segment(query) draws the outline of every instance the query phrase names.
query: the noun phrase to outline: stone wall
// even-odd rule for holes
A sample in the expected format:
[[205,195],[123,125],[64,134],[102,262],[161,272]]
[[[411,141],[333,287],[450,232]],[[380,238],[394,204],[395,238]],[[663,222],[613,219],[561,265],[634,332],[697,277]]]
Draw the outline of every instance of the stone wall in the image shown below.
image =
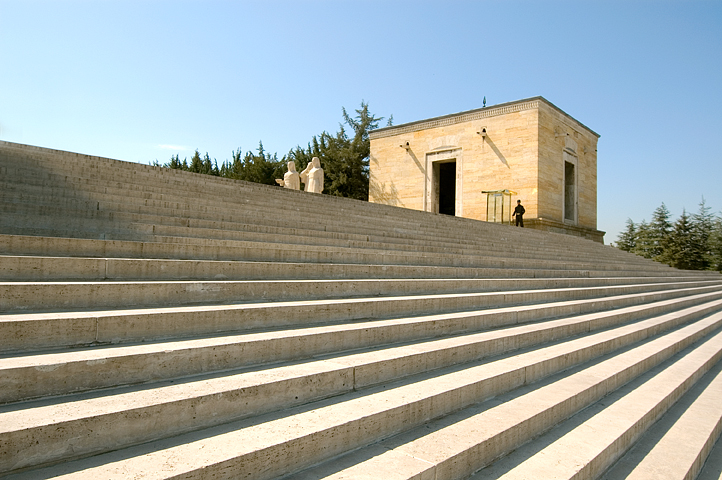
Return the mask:
[[[538,157],[539,179],[539,203],[542,207],[535,217],[591,229],[597,229],[597,145],[598,135],[575,120],[549,104],[540,101],[539,116],[539,148]],[[565,220],[564,209],[564,161],[576,163],[577,209],[575,220]]]

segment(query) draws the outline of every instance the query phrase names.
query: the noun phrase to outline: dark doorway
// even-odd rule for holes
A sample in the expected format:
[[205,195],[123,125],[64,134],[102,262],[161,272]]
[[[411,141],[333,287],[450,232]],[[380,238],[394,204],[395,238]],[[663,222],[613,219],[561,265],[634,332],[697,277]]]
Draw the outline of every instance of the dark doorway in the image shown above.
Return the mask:
[[456,185],[456,161],[439,164],[439,214],[455,215]]

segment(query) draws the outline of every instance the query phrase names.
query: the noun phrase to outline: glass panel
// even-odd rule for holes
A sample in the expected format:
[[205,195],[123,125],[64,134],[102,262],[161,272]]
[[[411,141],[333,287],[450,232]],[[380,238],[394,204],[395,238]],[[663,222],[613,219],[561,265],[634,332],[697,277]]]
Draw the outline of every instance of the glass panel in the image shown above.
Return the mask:
[[489,194],[487,198],[488,204],[488,221],[496,223],[501,223],[503,220],[503,196],[500,194]]
[[495,223],[511,224],[511,197],[512,193],[516,193],[508,190],[499,190],[495,191],[482,191],[487,194],[487,221]]

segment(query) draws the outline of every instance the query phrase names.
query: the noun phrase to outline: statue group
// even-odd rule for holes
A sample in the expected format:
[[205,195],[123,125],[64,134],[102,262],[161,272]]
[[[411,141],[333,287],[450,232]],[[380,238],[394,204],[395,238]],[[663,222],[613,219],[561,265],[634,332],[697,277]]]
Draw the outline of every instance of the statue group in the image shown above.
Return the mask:
[[300,190],[300,183],[303,182],[305,186],[304,190],[308,192],[317,193],[322,193],[324,182],[324,172],[320,165],[320,161],[318,157],[313,157],[312,161],[307,166],[301,173],[297,172],[295,162],[291,161],[287,162],[288,170],[284,175],[284,179],[276,179],[276,182],[283,187],[296,190]]

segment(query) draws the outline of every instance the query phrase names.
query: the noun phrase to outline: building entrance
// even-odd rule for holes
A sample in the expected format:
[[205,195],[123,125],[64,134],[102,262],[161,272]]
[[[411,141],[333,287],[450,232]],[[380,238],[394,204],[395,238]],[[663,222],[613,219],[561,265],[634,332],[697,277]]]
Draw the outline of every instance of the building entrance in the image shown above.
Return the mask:
[[438,213],[450,215],[455,215],[456,194],[456,161],[438,163],[438,174],[436,177],[438,180]]

